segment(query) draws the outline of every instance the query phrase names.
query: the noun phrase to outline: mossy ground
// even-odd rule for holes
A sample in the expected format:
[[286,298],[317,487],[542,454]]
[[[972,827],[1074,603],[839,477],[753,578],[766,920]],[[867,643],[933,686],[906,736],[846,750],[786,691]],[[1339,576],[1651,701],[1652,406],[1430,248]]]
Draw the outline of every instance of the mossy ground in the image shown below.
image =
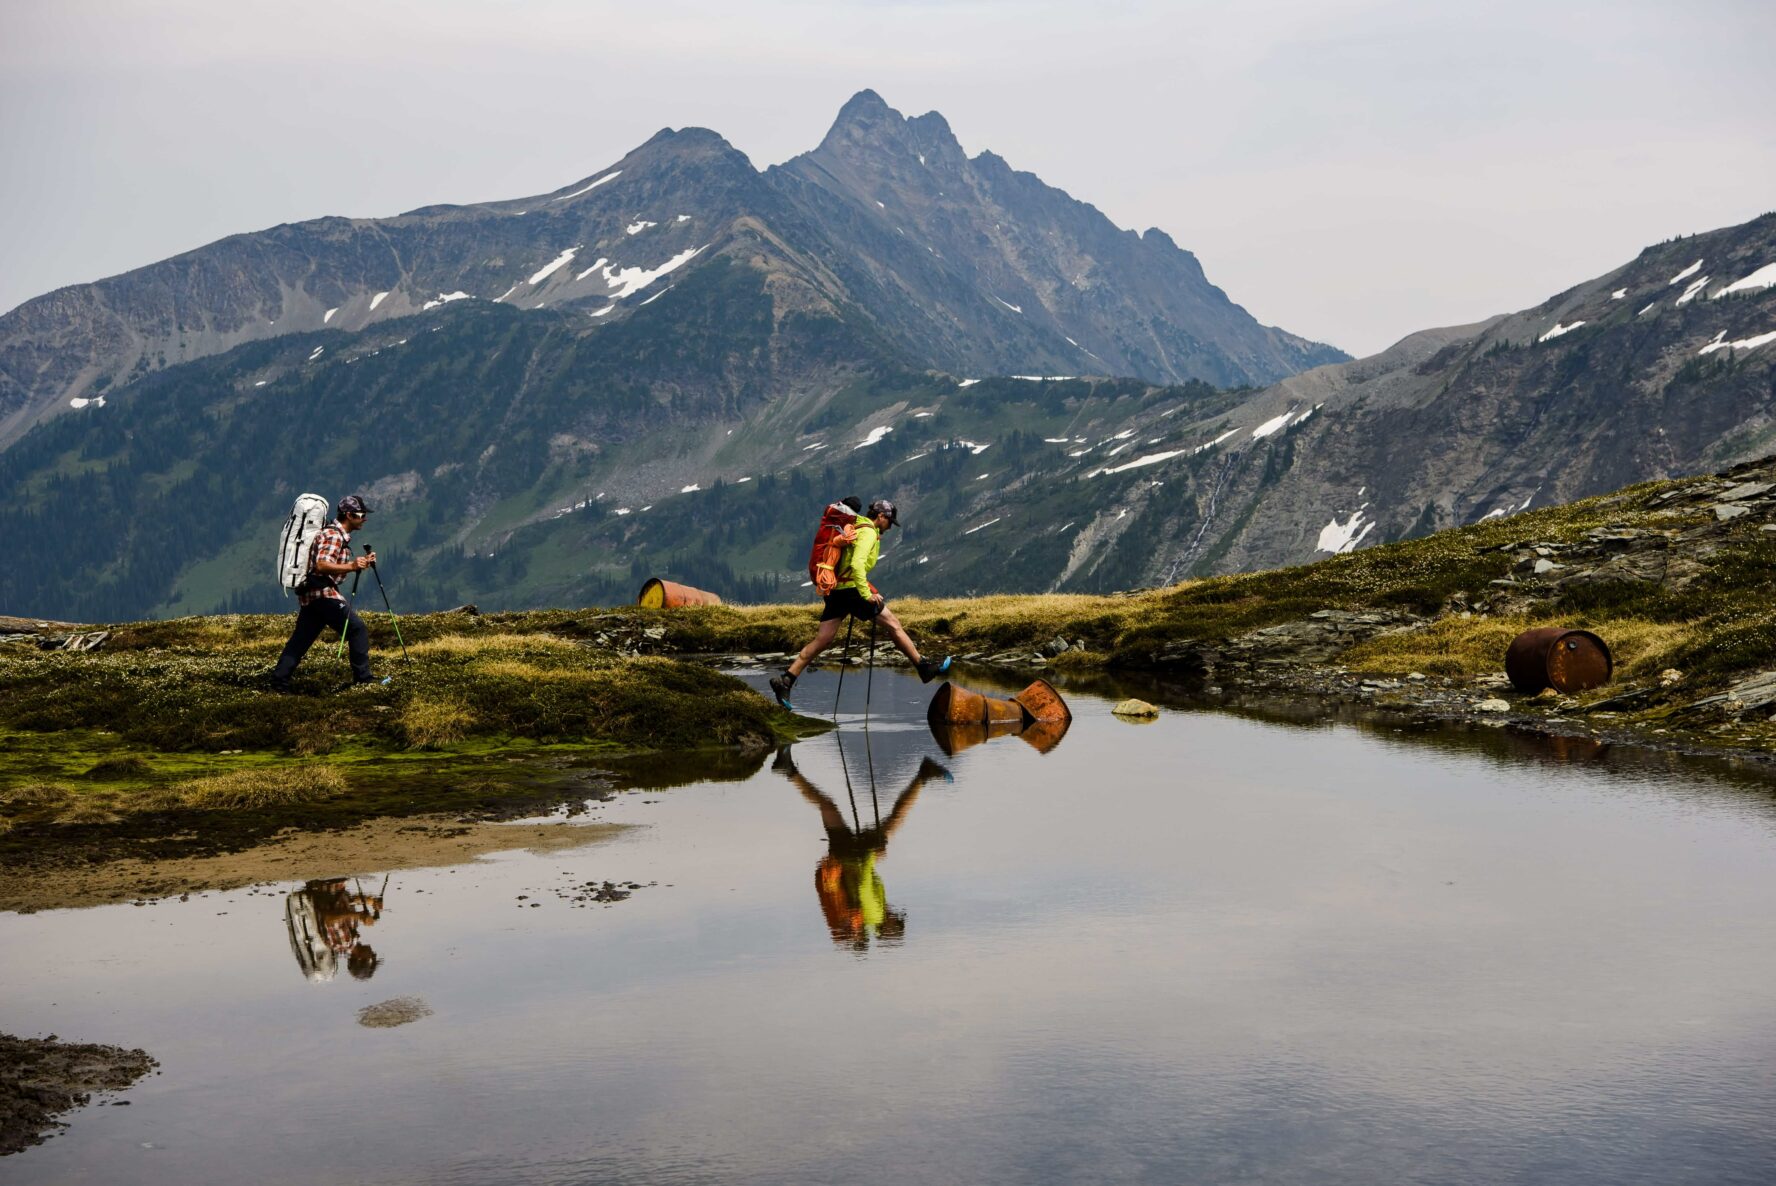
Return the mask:
[[582,767],[627,755],[700,752],[718,764],[724,751],[760,751],[823,726],[785,713],[731,677],[698,663],[662,656],[628,656],[534,628],[512,633],[465,614],[443,614],[403,621],[411,658],[404,661],[387,618],[375,624],[378,666],[396,677],[392,684],[333,691],[349,673],[330,649],[317,645],[298,673],[296,695],[276,695],[266,679],[291,624],[288,616],[206,618],[121,625],[104,650],[88,653],[45,652],[21,644],[0,648],[0,745],[9,755],[0,775],[0,864],[27,863],[42,844],[69,841],[106,850],[110,840],[185,837],[187,848],[253,842],[284,826],[335,826],[378,815],[460,810],[505,795],[530,798],[583,777]]
[[[1641,484],[1613,494],[1284,569],[1191,581],[1169,588],[1114,595],[1000,595],[973,599],[895,599],[894,609],[925,651],[984,654],[1039,647],[1058,636],[1085,646],[1059,658],[1058,667],[1140,668],[1164,644],[1184,639],[1215,640],[1298,619],[1322,609],[1407,611],[1431,619],[1427,628],[1376,639],[1340,656],[1341,665],[1385,675],[1416,670],[1465,679],[1501,673],[1505,648],[1521,630],[1546,625],[1589,628],[1605,636],[1614,651],[1618,683],[1646,680],[1673,666],[1684,671],[1688,687],[1718,689],[1753,671],[1776,666],[1776,534],[1747,519],[1724,528],[1705,575],[1679,589],[1628,583],[1600,586],[1515,613],[1474,612],[1512,565],[1509,545],[1533,542],[1573,544],[1595,529],[1622,526],[1671,532],[1713,524],[1714,516],[1693,506],[1674,509],[1668,494],[1696,480]],[[669,628],[661,644],[679,652],[792,651],[812,636],[813,605],[607,611],[598,616],[597,629],[658,624]],[[502,617],[502,629],[576,631],[586,615],[543,611]]]

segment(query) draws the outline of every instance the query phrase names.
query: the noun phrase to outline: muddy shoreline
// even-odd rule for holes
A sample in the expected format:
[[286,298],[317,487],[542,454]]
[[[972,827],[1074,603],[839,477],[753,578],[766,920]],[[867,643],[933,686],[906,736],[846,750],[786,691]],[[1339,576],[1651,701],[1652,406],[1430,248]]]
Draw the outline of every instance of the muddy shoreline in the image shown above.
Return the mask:
[[143,1050],[104,1045],[63,1042],[54,1034],[41,1038],[20,1038],[0,1033],[0,1156],[18,1153],[46,1141],[68,1125],[58,1117],[91,1103],[94,1095],[110,1096],[125,1090],[158,1067],[158,1061]]

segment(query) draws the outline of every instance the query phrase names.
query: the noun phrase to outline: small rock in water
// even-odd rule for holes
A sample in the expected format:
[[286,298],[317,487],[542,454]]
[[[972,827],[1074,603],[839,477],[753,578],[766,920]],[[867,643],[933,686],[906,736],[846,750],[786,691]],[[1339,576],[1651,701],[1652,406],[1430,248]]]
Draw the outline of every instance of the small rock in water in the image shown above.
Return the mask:
[[421,998],[414,996],[402,996],[365,1007],[358,1011],[358,1020],[360,1025],[371,1028],[389,1028],[413,1022],[432,1014],[433,1010]]
[[1113,714],[1121,717],[1146,720],[1156,719],[1159,715],[1159,711],[1153,704],[1137,699],[1131,698],[1123,701],[1114,706],[1112,710]]
[[1474,706],[1477,711],[1492,713],[1501,713],[1510,711],[1510,705],[1507,701],[1497,698],[1491,698],[1477,702]]

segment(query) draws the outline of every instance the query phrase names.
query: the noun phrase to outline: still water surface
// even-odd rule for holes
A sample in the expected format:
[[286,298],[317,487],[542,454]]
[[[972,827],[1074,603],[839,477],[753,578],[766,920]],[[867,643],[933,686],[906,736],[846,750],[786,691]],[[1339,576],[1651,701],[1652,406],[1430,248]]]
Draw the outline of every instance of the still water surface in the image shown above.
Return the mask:
[[[548,856],[512,852],[449,870],[403,871],[364,887],[283,885],[152,904],[0,917],[0,1030],[146,1047],[163,1069],[124,1096],[132,1106],[87,1108],[50,1144],[0,1162],[0,1181],[176,1183],[1098,1183],[1771,1183],[1776,1163],[1776,800],[1769,785],[1713,768],[1534,742],[1495,731],[1426,733],[1218,712],[1172,712],[1148,727],[1117,721],[1106,700],[1071,692],[1075,724],[1048,754],[1009,736],[947,754],[922,722],[930,687],[877,672],[871,717],[767,759],[739,780],[631,790],[594,809],[592,821],[640,824],[614,840]],[[364,1028],[358,1010],[399,995],[422,998],[432,1014],[396,1028]],[[291,944],[291,920],[335,925],[335,960]],[[625,901],[579,905],[562,892],[604,880],[642,885]],[[804,710],[830,706],[833,684],[817,673],[799,685]],[[347,969],[353,944],[376,953],[367,979]]]

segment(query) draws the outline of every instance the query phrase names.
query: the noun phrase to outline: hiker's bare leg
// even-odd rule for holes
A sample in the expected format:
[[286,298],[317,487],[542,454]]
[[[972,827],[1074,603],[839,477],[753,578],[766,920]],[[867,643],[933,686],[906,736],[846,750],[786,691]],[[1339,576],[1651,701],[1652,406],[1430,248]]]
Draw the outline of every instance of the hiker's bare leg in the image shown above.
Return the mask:
[[820,622],[815,638],[789,663],[788,672],[793,677],[798,676],[836,639],[841,619],[836,618]]
[[889,640],[915,665],[920,661],[920,653],[908,634],[892,611],[885,607],[876,616],[879,632],[885,632]]

